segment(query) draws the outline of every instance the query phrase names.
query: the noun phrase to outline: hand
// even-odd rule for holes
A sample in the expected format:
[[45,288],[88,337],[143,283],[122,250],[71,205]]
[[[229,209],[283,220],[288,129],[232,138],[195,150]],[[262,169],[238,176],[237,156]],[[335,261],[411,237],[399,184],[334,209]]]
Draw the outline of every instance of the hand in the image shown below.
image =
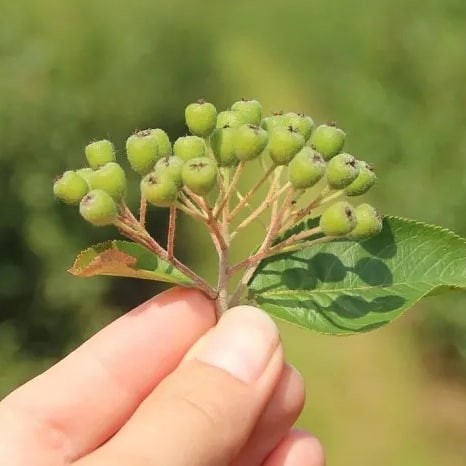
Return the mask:
[[112,323],[56,365],[12,393],[0,403],[0,464],[4,466],[151,466],[217,466],[221,465],[320,466],[324,464],[322,449],[318,441],[306,433],[290,430],[304,404],[304,390],[301,376],[283,361],[283,353],[276,327],[267,315],[253,307],[241,306],[228,311],[215,328],[213,303],[198,291],[176,288],[157,296]]

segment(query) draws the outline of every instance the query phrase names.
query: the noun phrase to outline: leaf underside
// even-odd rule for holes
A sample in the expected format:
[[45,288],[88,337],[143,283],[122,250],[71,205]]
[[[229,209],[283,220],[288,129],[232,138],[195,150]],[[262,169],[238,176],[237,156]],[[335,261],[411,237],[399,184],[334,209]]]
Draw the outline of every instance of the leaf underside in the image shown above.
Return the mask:
[[193,285],[192,280],[184,275],[170,264],[164,261],[143,246],[129,241],[113,240],[92,246],[82,251],[77,257],[73,265],[68,271],[75,276],[84,277],[90,277],[100,275],[106,275],[135,278],[158,281],[176,284],[183,286],[189,286]]
[[[260,265],[249,284],[249,297],[266,311],[279,318],[322,333],[343,335],[368,331],[388,323],[403,313],[425,296],[444,292],[450,289],[466,289],[466,240],[446,229],[396,217],[385,217],[382,233],[373,238],[358,243],[344,239],[318,245],[299,251],[282,254],[265,259]],[[315,219],[296,226],[287,236],[314,223]]]

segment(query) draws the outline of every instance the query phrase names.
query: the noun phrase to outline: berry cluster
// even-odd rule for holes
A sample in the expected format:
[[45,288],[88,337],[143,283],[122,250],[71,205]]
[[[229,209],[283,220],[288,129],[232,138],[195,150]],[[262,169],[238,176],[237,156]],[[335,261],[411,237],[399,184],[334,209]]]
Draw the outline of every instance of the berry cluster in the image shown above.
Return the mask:
[[[361,196],[375,184],[376,176],[370,165],[343,151],[346,134],[334,124],[315,125],[312,118],[303,114],[282,112],[264,117],[261,104],[256,100],[242,100],[233,104],[229,110],[218,112],[213,104],[200,100],[185,107],[185,120],[190,134],[179,138],[172,144],[167,134],[161,129],[149,129],[132,134],[126,141],[126,154],[130,167],[141,176],[140,186],[141,198],[139,219],[135,218],[125,203],[127,184],[124,170],[116,161],[115,150],[111,142],[106,140],[93,142],[84,149],[89,167],[66,172],[55,181],[54,190],[56,197],[69,204],[79,204],[79,212],[86,221],[98,226],[113,224],[125,235],[147,247],[196,279],[200,288],[219,299],[222,309],[236,302],[259,262],[269,255],[295,250],[338,237],[346,237],[356,240],[364,239],[379,233],[382,227],[381,218],[372,206],[363,203],[354,208],[348,201],[337,198]],[[173,254],[176,215],[177,209],[205,223],[219,255],[219,282],[217,288],[212,288],[176,259]],[[264,241],[255,254],[235,265],[229,265],[228,248],[239,231],[255,221],[262,221],[261,216],[268,212]],[[167,248],[163,248],[144,230],[147,203],[157,207],[169,208],[170,218]],[[241,194],[238,189],[238,183],[246,167],[257,158],[260,162],[261,173],[247,193]],[[320,213],[319,226],[287,237],[282,234],[298,222]],[[238,289],[230,299],[228,292],[228,278],[242,268],[245,272]],[[264,200],[254,210],[250,202],[266,181],[270,186]]]

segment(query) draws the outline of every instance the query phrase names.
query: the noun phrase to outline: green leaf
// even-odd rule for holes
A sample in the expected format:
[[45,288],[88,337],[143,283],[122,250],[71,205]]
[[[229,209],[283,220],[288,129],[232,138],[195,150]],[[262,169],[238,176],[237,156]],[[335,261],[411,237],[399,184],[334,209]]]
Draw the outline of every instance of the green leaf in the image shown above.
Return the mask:
[[[372,330],[388,323],[403,313],[425,296],[444,292],[450,289],[466,289],[466,240],[445,229],[410,220],[386,216],[382,233],[371,239],[358,242],[343,239],[317,245],[295,252],[286,253],[268,258],[261,263],[249,284],[249,297],[270,314],[309,329],[331,334],[348,334]],[[309,224],[296,226],[286,237],[310,225]]]
[[193,281],[175,268],[141,245],[132,242],[117,240],[112,240],[89,247],[80,253],[75,260],[74,265],[68,270],[71,274],[81,277],[88,277],[100,275],[106,275],[135,278],[150,280],[167,282],[184,286],[193,286]]

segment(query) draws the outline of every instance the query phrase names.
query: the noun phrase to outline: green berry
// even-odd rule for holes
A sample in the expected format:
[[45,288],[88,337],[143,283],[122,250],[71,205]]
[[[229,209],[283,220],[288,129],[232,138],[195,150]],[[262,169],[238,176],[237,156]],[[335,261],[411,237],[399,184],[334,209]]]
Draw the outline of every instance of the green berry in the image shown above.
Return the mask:
[[359,240],[368,238],[376,235],[381,232],[383,225],[382,219],[371,205],[367,204],[362,204],[355,208],[356,225],[352,231],[348,235],[349,239]]
[[193,158],[204,157],[206,154],[206,147],[205,143],[203,139],[197,136],[185,136],[177,139],[174,144],[173,148],[174,154],[184,161],[189,160]]
[[91,186],[91,178],[94,171],[92,168],[86,167],[84,168],[79,169],[75,172],[79,175],[86,181],[89,187]]
[[271,158],[276,165],[285,165],[290,162],[295,154],[303,148],[304,144],[304,140],[302,136],[291,128],[287,128],[280,126],[278,126],[270,130],[269,135],[269,142],[268,149]]
[[201,195],[205,195],[213,189],[217,180],[217,164],[212,158],[205,157],[195,159],[191,159],[184,164],[182,171],[182,177],[184,185],[196,194]]
[[178,194],[178,188],[175,182],[171,178],[170,176],[165,176],[158,174],[155,172],[151,172],[142,179],[140,185],[141,193],[147,200],[151,204],[158,207],[167,207],[171,205],[176,201]]
[[268,143],[268,133],[263,129],[256,125],[248,124],[249,125],[244,125],[236,129],[236,133],[234,139],[234,149],[237,158],[242,161],[248,161],[256,158],[262,154]]
[[325,124],[317,127],[312,134],[310,138],[310,144],[324,157],[325,161],[330,159],[337,154],[340,153],[344,146],[346,135],[342,130],[332,125],[325,125]]
[[183,183],[181,174],[184,163],[182,159],[177,156],[172,156],[168,157],[164,157],[157,162],[154,169],[154,173],[163,178],[168,178],[174,182],[178,186],[176,187],[181,187]]
[[217,120],[217,111],[214,105],[199,99],[199,101],[188,105],[185,110],[185,117],[186,123],[191,133],[194,135],[202,137],[208,137],[215,128]]
[[85,147],[85,155],[88,162],[91,168],[95,169],[107,163],[115,161],[115,152],[113,144],[107,140],[99,140],[101,141],[96,141],[89,144]]
[[90,177],[90,185],[93,190],[98,189],[105,191],[112,197],[117,200],[121,199],[126,194],[126,176],[124,170],[118,163],[110,162],[94,171]]
[[167,134],[164,130],[159,128],[155,129],[150,130],[153,136],[156,138],[158,146],[158,151],[159,157],[167,156],[172,154],[172,146],[169,138]]
[[248,123],[246,116],[242,112],[235,110],[228,110],[219,113],[217,117],[216,128],[224,128],[226,127],[235,128]]
[[256,100],[251,100],[243,99],[236,102],[231,106],[232,111],[233,109],[242,113],[249,124],[260,125],[262,118],[262,105]]
[[342,189],[348,186],[358,177],[359,171],[359,167],[357,161],[352,155],[346,153],[342,153],[337,155],[328,162],[326,173],[327,181],[330,187],[334,189]]
[[375,183],[377,178],[372,166],[363,161],[358,161],[359,171],[358,177],[348,186],[346,188],[344,193],[348,196],[356,196],[361,195],[367,192]]
[[283,114],[277,114],[270,116],[263,119],[261,123],[261,127],[267,131],[269,132],[274,128],[278,126],[287,126],[285,118]]
[[301,114],[292,113],[288,113],[283,116],[284,123],[290,126],[303,136],[306,143],[309,139],[311,135],[314,126],[314,122],[311,117]]
[[324,234],[328,236],[344,236],[351,232],[356,225],[356,216],[353,207],[347,202],[343,201],[339,201],[328,207],[322,214],[320,218],[320,226]]
[[326,169],[326,164],[321,155],[309,147],[305,146],[293,158],[288,167],[288,176],[290,181],[294,188],[299,189],[304,189],[314,186],[323,176]]
[[157,138],[153,135],[151,130],[143,130],[145,131],[140,131],[129,137],[126,142],[126,147],[127,157],[132,169],[141,175],[144,175],[150,172],[153,168],[156,162],[160,158],[159,153]]
[[226,128],[216,128],[210,138],[211,148],[219,166],[226,167],[236,166],[238,162],[235,152],[234,141],[235,143],[237,128],[224,127]]
[[106,192],[100,189],[96,189],[91,191],[81,200],[79,208],[80,213],[83,218],[90,223],[96,226],[104,226],[112,224],[118,214],[117,205],[111,196]]
[[86,181],[81,175],[74,171],[67,171],[55,180],[53,187],[54,195],[59,199],[67,204],[78,204],[87,193],[89,189],[88,183]]

